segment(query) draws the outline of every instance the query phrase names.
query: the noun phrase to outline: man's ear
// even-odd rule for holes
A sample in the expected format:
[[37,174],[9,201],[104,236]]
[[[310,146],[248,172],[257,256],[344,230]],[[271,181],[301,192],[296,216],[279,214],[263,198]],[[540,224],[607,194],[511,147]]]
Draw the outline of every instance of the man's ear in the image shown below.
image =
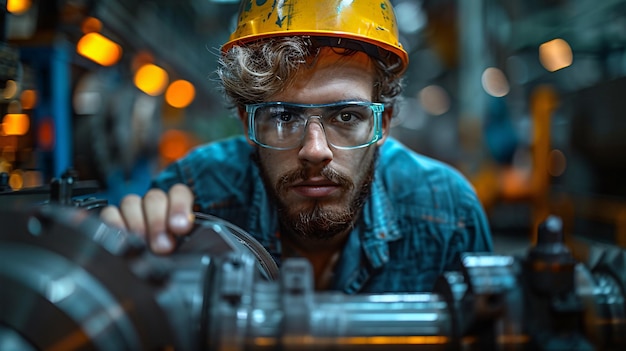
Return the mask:
[[242,124],[243,130],[243,132],[249,144],[254,146],[256,144],[250,140],[249,137],[249,132],[248,134],[249,129],[247,121],[247,113],[243,107],[239,106],[238,108],[237,106],[237,113],[240,120]]
[[377,143],[378,146],[381,146],[385,141],[390,132],[391,124],[391,119],[393,115],[393,108],[391,107],[389,108],[385,108],[385,109],[382,114],[382,125],[383,135],[382,137]]

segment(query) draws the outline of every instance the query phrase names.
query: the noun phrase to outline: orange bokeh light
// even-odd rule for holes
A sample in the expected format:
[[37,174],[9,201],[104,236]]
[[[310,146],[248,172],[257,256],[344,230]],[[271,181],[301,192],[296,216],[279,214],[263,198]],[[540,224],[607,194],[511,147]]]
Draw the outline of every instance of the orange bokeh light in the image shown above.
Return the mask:
[[88,17],[82,22],[81,27],[82,32],[86,34],[89,33],[96,32],[100,32],[102,28],[102,22],[98,19],[94,17]]
[[8,0],[6,4],[6,8],[8,12],[14,14],[14,15],[18,15],[22,14],[26,12],[31,8],[32,2],[31,0]]
[[20,97],[20,101],[23,109],[32,109],[36,106],[37,100],[37,94],[36,90],[28,89],[23,91]]
[[564,39],[557,38],[540,45],[539,50],[539,58],[541,63],[548,71],[552,72],[571,66],[573,62],[573,53],[569,44]]
[[145,64],[138,69],[135,75],[134,80],[135,85],[142,91],[151,96],[157,96],[163,93],[167,86],[169,79],[167,72],[162,68],[154,64]]
[[2,128],[4,135],[23,135],[27,133],[29,129],[30,125],[30,120],[27,114],[14,113],[16,114],[6,114],[3,119],[2,124]]
[[38,134],[38,142],[40,146],[43,150],[52,150],[54,145],[54,126],[52,121],[50,118],[46,118],[39,123]]
[[185,80],[176,80],[170,84],[166,91],[165,97],[167,103],[176,108],[183,108],[188,106],[192,102],[195,97],[195,89],[192,83]]
[[77,45],[77,52],[81,55],[103,66],[109,66],[113,65],[119,61],[122,55],[122,50],[121,46],[100,34],[92,31],[91,33],[85,34],[79,41]]
[[168,161],[172,161],[177,159],[183,156],[187,153],[190,148],[192,144],[190,136],[185,132],[178,130],[168,130],[162,135],[160,144],[159,149],[161,156]]

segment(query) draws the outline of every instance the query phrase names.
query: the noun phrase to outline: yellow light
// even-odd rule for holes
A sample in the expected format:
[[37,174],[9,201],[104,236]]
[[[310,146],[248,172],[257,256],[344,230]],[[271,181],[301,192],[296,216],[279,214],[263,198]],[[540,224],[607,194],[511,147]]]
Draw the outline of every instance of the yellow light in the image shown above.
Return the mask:
[[167,72],[159,66],[152,64],[145,64],[138,69],[135,75],[134,80],[135,85],[142,91],[149,95],[154,96],[162,94],[167,86],[169,79]]
[[570,46],[565,40],[557,38],[540,45],[539,50],[539,58],[541,63],[548,71],[553,72],[567,67],[571,65],[573,61],[573,54]]
[[9,179],[9,186],[14,190],[18,190],[22,189],[24,184],[22,172],[21,170],[17,170],[13,172],[11,172]]
[[31,0],[8,0],[7,3],[6,7],[8,12],[13,14],[16,15],[20,15],[26,12],[30,9],[32,2]]
[[26,114],[6,114],[3,119],[2,128],[4,135],[23,135],[27,133],[29,129],[30,123],[29,116]]
[[337,338],[337,343],[343,345],[426,345],[447,344],[450,340],[445,336],[355,336],[353,337],[341,337]]
[[188,106],[193,100],[195,96],[195,89],[193,85],[189,82],[185,80],[176,80],[170,84],[166,91],[165,98],[167,103],[176,108],[183,108]]
[[12,164],[6,160],[4,160],[1,156],[0,159],[0,173],[8,173],[10,172],[12,168]]
[[122,50],[121,46],[100,34],[92,31],[91,33],[85,34],[79,41],[77,45],[77,52],[81,55],[103,66],[110,66],[118,62],[122,55]]
[[[329,349],[333,346],[351,346],[356,349],[358,346],[371,345],[402,345],[406,346],[411,345],[438,345],[449,344],[451,340],[445,336],[438,336],[358,336],[336,337],[317,337],[313,338],[309,336],[301,337],[297,337],[283,336],[282,341],[287,344],[296,344],[301,343],[307,346],[318,349]],[[256,346],[273,346],[277,344],[275,338],[260,337],[253,340]]]

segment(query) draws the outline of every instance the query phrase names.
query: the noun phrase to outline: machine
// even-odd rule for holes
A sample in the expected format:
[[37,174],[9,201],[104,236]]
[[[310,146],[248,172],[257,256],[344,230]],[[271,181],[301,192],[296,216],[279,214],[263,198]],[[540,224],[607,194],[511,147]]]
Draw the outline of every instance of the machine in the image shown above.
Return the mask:
[[461,258],[461,270],[442,273],[433,291],[419,293],[346,295],[339,292],[320,292],[313,289],[311,268],[306,260],[290,259],[279,269],[264,248],[243,230],[218,218],[197,214],[198,222],[192,234],[181,240],[175,254],[163,256],[154,255],[140,238],[105,225],[93,213],[94,201],[67,202],[68,192],[63,190],[65,200],[0,210],[0,350],[99,350],[103,351],[136,350],[557,350],[621,350],[626,348],[626,309],[624,300],[626,283],[626,254],[618,247],[593,245],[589,262],[577,262],[564,244],[561,221],[556,217],[549,217],[538,230],[538,242],[520,257],[486,253],[466,253]]

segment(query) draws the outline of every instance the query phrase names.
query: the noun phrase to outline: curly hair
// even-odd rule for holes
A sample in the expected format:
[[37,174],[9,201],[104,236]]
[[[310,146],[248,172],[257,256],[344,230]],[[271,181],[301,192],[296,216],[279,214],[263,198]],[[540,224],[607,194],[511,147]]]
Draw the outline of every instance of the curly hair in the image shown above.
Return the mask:
[[[317,57],[320,48],[313,45],[306,37],[292,36],[271,39],[249,43],[244,46],[234,46],[219,59],[217,73],[221,81],[221,87],[223,91],[235,107],[240,107],[246,104],[257,103],[265,101],[270,97],[286,89],[292,78],[301,66],[309,64]],[[401,64],[398,59],[390,58],[385,59],[369,56],[373,59],[375,70],[374,94],[373,98],[375,102],[381,102],[390,108],[394,105],[402,91],[402,82],[398,73],[401,68]],[[353,55],[356,50],[337,50],[343,55]]]

